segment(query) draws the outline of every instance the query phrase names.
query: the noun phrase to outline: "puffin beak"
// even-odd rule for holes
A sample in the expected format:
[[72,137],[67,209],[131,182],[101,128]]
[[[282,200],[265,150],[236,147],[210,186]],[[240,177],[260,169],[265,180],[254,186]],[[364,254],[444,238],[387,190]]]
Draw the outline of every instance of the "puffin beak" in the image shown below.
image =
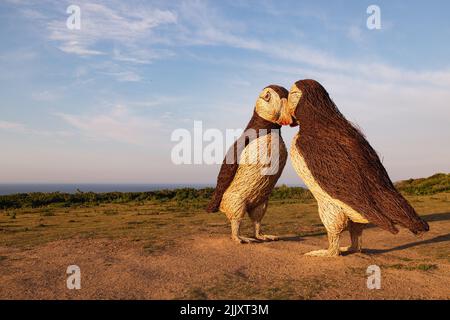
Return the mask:
[[296,118],[295,117],[295,106],[292,106],[292,101],[289,101],[289,99],[286,106],[287,112],[291,120],[289,124],[291,128],[292,127],[296,127],[298,124],[298,122]]
[[290,116],[292,120],[290,126],[294,127],[299,124],[298,123],[298,119],[296,119],[295,115],[298,104],[302,95],[302,92],[295,86],[297,85],[293,85],[289,93],[287,104],[287,109]]
[[278,122],[281,125],[291,125],[292,123],[292,117],[289,112],[288,107],[288,102],[286,98],[282,98],[281,101],[281,114],[279,119]]

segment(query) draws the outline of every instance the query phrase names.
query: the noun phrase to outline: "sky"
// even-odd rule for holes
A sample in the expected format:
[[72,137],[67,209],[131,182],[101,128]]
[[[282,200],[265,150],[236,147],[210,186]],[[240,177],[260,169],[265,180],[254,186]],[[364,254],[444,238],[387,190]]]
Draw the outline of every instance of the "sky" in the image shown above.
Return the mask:
[[[438,172],[450,172],[450,19],[450,1],[440,1],[298,1],[239,0],[229,1],[129,1],[1,0],[0,6],[0,183],[145,183],[214,184],[219,169],[218,165],[197,164],[175,165],[171,159],[171,151],[176,143],[170,139],[174,130],[183,128],[193,132],[194,121],[201,121],[204,129],[215,128],[220,130],[244,128],[252,114],[255,102],[261,90],[271,83],[289,88],[299,79],[312,78],[322,83],[344,115],[359,126],[379,155],[393,180],[428,176]],[[70,14],[65,11],[71,4],[81,8],[81,29],[67,29],[66,22]],[[367,29],[368,5],[379,5],[381,16],[381,29]],[[289,161],[279,183],[301,184]],[[288,147],[297,129],[285,127],[281,131]]]

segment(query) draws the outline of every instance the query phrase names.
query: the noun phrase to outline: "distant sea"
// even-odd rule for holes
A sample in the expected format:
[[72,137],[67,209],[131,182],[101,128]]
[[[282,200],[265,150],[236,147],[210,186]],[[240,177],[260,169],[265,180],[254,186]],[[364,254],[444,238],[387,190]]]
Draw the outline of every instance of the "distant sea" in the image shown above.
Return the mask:
[[21,193],[40,192],[48,193],[49,192],[76,193],[78,189],[83,192],[90,192],[90,191],[98,193],[111,192],[139,192],[152,191],[166,189],[173,189],[189,187],[190,188],[200,188],[213,187],[215,186],[204,184],[0,184],[0,195],[4,195]]

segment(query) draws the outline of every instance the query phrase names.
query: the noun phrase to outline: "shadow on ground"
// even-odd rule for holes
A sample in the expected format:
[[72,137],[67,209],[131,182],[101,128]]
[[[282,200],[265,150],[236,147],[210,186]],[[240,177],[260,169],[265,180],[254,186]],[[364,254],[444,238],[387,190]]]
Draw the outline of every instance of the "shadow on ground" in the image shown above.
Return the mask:
[[[414,242],[402,245],[387,249],[363,249],[363,253],[370,254],[381,254],[389,252],[399,251],[414,247],[430,244],[445,242],[450,242],[450,233],[445,234],[437,236],[433,238],[425,240],[419,241]],[[423,216],[421,217],[428,222],[434,222],[445,221],[450,220],[450,212],[444,212],[440,213],[435,213]],[[328,233],[324,232],[317,232],[310,234],[304,235],[290,236],[280,237],[279,241],[290,241],[299,242],[304,240],[304,238],[320,236],[324,236]],[[378,226],[372,224],[368,224],[364,229],[370,229]]]
[[443,242],[449,242],[450,240],[450,233],[448,233],[448,234],[435,237],[434,238],[421,241],[417,241],[412,243],[402,245],[387,249],[367,249],[363,250],[364,253],[371,254],[379,254],[396,251],[404,250],[413,247]]

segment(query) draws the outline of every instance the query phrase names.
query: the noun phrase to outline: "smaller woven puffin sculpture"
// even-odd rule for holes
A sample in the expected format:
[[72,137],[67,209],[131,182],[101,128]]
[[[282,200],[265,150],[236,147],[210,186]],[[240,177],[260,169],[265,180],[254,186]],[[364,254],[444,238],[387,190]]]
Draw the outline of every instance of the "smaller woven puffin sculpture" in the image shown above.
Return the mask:
[[[287,102],[288,92],[285,88],[271,84],[263,90],[256,102],[253,115],[244,132],[229,150],[222,164],[217,180],[217,185],[207,209],[208,212],[223,211],[231,223],[231,238],[238,243],[248,243],[258,241],[278,240],[276,236],[262,234],[261,223],[267,209],[269,197],[285,166],[287,158],[287,151],[280,132],[281,126],[291,124],[293,120],[287,109]],[[248,213],[254,225],[254,238],[240,236],[240,224],[246,213]]]
[[[336,256],[345,251],[360,251],[362,243],[361,237],[364,226],[370,222],[394,234],[398,232],[396,224],[403,226],[415,234],[430,230],[428,224],[418,216],[414,209],[395,188],[377,154],[360,131],[356,128],[341,114],[325,89],[315,80],[302,80],[295,83],[289,92],[288,110],[300,127],[291,145],[291,160],[296,171],[313,194],[318,203],[319,214],[328,234],[329,246],[328,250],[316,250],[306,254],[312,256]],[[339,248],[339,239],[341,232],[348,226],[351,238],[351,247]]]

